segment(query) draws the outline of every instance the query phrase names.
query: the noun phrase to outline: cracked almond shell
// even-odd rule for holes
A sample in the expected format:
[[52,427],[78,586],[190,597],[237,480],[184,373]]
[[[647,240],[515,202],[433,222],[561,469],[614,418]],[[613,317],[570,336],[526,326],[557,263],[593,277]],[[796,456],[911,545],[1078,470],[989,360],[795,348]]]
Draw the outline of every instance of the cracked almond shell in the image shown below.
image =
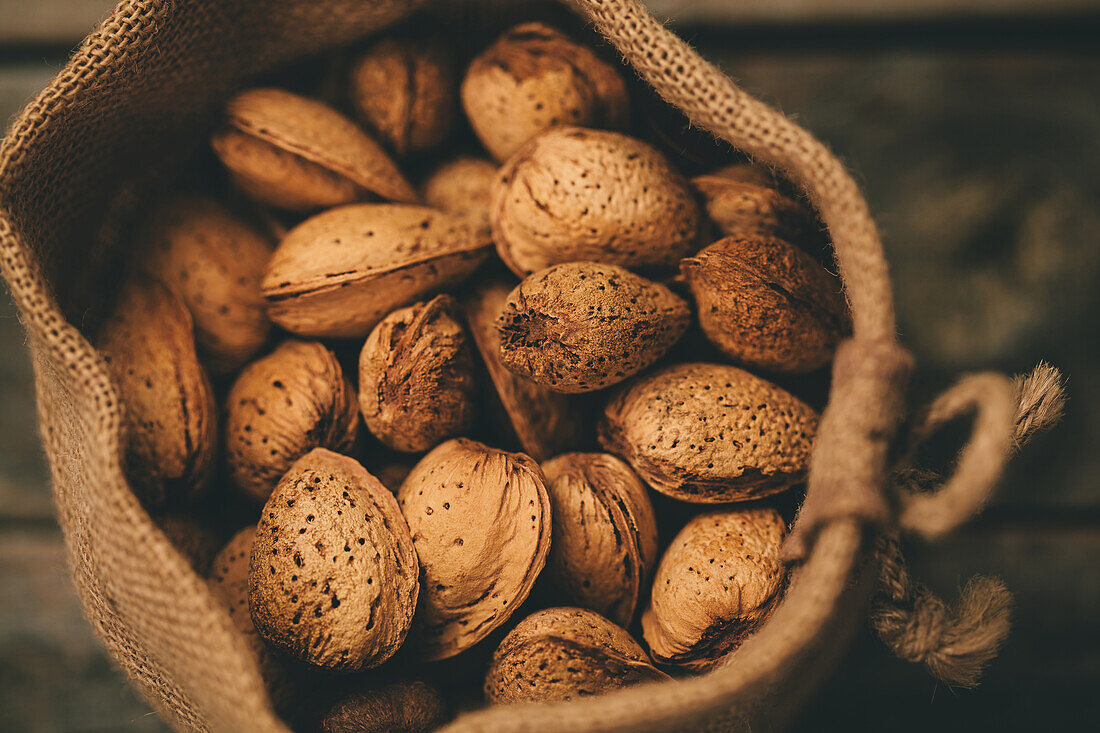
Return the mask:
[[250,225],[213,200],[200,197],[180,197],[156,208],[149,216],[139,236],[140,249],[146,253],[145,269],[170,287],[182,297],[193,317],[197,348],[211,371],[218,374],[234,372],[254,357],[267,341],[271,325],[266,315],[260,291],[260,281],[274,246]]
[[525,618],[505,638],[495,652],[485,683],[485,694],[490,703],[567,701],[599,694],[646,681],[665,680],[669,677],[653,666],[645,652],[627,632],[598,614],[585,609],[560,607],[541,610]]
[[608,402],[599,429],[599,440],[605,449],[624,458],[653,489],[673,498],[694,503],[720,503],[753,499],[777,493],[804,479],[819,417],[809,406],[781,388],[734,366],[700,363],[673,365],[647,374],[619,389]]
[[405,38],[386,38],[375,43],[356,61],[352,69],[350,98],[361,119],[399,156],[431,149],[444,141],[453,127],[457,112],[457,79],[454,60],[446,47],[436,40]]
[[542,463],[552,508],[553,529],[547,571],[561,601],[595,611],[623,627],[630,626],[644,583],[653,571],[657,556],[657,529],[655,515],[646,487],[634,471],[620,459],[604,453],[568,453]]
[[103,324],[97,342],[118,391],[124,433],[127,474],[146,506],[153,510],[193,501],[209,485],[216,451],[217,411],[209,379],[196,354],[191,315],[182,299],[159,281],[139,277],[123,290],[113,312]]
[[491,232],[501,259],[520,277],[556,264],[577,261],[591,261],[633,268],[673,266],[696,250],[701,213],[686,182],[656,149],[636,139],[617,133],[573,127],[558,127],[534,138],[502,166],[491,192]]
[[238,187],[262,204],[295,211],[309,211],[373,198],[404,202],[417,202],[417,194],[382,148],[352,121],[322,102],[275,88],[257,88],[239,93],[227,102],[224,124],[212,137],[212,146]]
[[598,390],[617,383],[654,363],[684,334],[691,320],[688,304],[662,284],[649,281],[619,266],[587,262],[574,262],[551,267],[528,276],[509,296],[497,324],[500,334],[500,362],[511,371],[558,392],[574,393]]
[[489,256],[488,244],[465,219],[427,207],[396,204],[361,204],[334,208],[306,220],[290,231],[275,250],[261,286],[271,320],[294,334],[316,337],[362,338],[389,313],[432,292],[451,288],[472,273]]
[[559,31],[542,23],[524,23],[509,30],[471,62],[461,86],[461,97],[470,124],[486,149],[498,160],[504,161],[540,132],[559,125],[579,125],[587,127],[621,129],[628,123],[629,105],[625,84],[615,67],[602,61],[592,50],[571,40]]
[[419,462],[400,487],[398,498],[416,547],[421,569],[421,600],[414,633],[420,657],[429,660],[446,659],[474,645],[504,623],[524,601],[546,562],[551,533],[551,512],[543,473],[527,455],[507,453],[467,439],[455,439],[439,445]]
[[492,278],[483,281],[463,298],[462,305],[469,327],[493,388],[488,396],[496,398],[491,415],[500,433],[515,437],[515,443],[537,460],[544,460],[565,451],[584,447],[590,432],[588,413],[576,397],[557,393],[509,371],[500,361],[500,334],[496,324],[514,284],[502,279]]
[[427,302],[394,311],[373,329],[361,352],[359,363],[359,403],[366,425],[373,435],[388,447],[405,452],[426,451],[446,439],[461,434],[469,428],[475,412],[475,382],[472,350],[465,330],[456,319],[454,300],[448,295],[440,295]]
[[294,462],[314,448],[322,447],[341,452],[350,449],[356,438],[359,416],[355,390],[344,374],[334,354],[321,343],[289,340],[241,371],[231,388],[227,399],[225,439],[227,460],[233,480],[248,495],[259,501],[266,500],[272,489]]
[[389,659],[406,640],[418,598],[418,561],[410,534],[393,495],[355,460],[318,447],[297,461],[279,482],[263,509],[250,555],[249,606],[255,628],[267,642],[292,657],[334,671],[352,671],[375,667]]
[[778,600],[785,573],[778,554],[787,528],[778,512],[770,508],[719,511],[700,515],[689,521],[668,547],[655,574],[650,603],[642,617],[643,636],[656,661],[701,671],[711,669],[763,624]]
[[831,360],[838,343],[850,330],[848,311],[837,280],[809,255],[784,240],[765,237],[726,237],[681,262],[681,270],[695,298],[701,327],[711,341],[728,356],[746,365],[781,372],[805,373],[821,367]]

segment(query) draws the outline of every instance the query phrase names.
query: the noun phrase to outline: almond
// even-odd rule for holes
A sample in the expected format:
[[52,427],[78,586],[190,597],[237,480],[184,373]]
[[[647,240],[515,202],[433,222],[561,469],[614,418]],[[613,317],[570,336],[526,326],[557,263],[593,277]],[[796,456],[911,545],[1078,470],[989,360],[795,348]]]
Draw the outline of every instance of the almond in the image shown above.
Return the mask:
[[585,262],[577,262],[553,266],[527,277],[509,296],[498,322],[501,363],[511,371],[556,391],[570,393],[596,390],[615,384],[654,363],[685,333],[691,319],[687,303],[663,285],[644,279],[619,266]]
[[220,547],[220,539],[214,528],[191,513],[173,512],[156,518],[155,522],[168,540],[190,564],[198,575],[206,575],[216,554]]
[[158,281],[139,277],[124,289],[111,316],[104,322],[97,341],[118,391],[125,438],[127,472],[138,494],[150,509],[193,501],[206,488],[210,480],[216,448],[217,412],[209,380],[196,354],[191,315],[181,298]]
[[503,624],[524,601],[545,564],[550,543],[551,527],[550,507],[543,475],[537,464],[524,454],[510,454],[467,439],[455,439],[442,444],[422,458],[398,491],[398,501],[407,520],[420,561],[422,577],[421,604],[416,621],[416,640],[421,658],[435,660],[451,657],[481,641],[493,630]]
[[541,134],[519,151],[501,168],[491,194],[491,222],[493,238],[501,259],[521,277],[554,264],[577,261],[591,261],[633,268],[672,266],[696,250],[701,213],[686,182],[657,150],[640,141],[618,133],[561,126]]
[[246,222],[210,199],[198,197],[180,197],[157,207],[148,217],[138,239],[138,246],[146,255],[145,268],[182,297],[193,317],[197,347],[212,372],[222,374],[234,372],[254,357],[267,341],[270,329],[260,292],[260,280],[273,250],[272,244]]
[[416,202],[416,193],[381,147],[350,120],[324,103],[278,89],[262,88],[241,92],[227,103],[224,126],[213,135],[212,146],[238,186],[257,201],[280,208],[303,211],[359,201],[375,196],[392,201]]
[[345,696],[324,713],[318,726],[320,733],[429,733],[439,728],[447,719],[445,702],[434,688],[420,681],[390,683],[379,688],[353,692]]
[[278,481],[294,462],[314,448],[323,447],[338,451],[351,449],[356,437],[359,417],[355,390],[345,376],[334,354],[320,343],[291,340],[283,343],[274,351],[245,368],[231,387],[227,401],[226,439],[227,461],[236,484],[255,500],[264,501]]
[[359,364],[359,401],[364,420],[371,433],[387,446],[405,452],[426,451],[446,439],[461,434],[469,428],[475,412],[473,358],[470,342],[464,329],[455,319],[455,303],[449,295],[440,295],[428,302],[397,310],[388,316],[372,331],[361,352]]
[[657,529],[654,511],[644,484],[630,467],[614,456],[598,453],[568,453],[543,463],[552,510],[553,526],[548,573],[562,601],[592,610],[624,627],[629,626],[645,580],[653,570],[657,554]]
[[711,341],[728,356],[749,366],[782,372],[804,373],[821,367],[831,360],[839,341],[851,331],[846,303],[840,293],[840,283],[809,255],[781,239],[758,237],[726,237],[681,262],[681,270],[695,297],[701,326]]
[[462,102],[471,125],[487,150],[498,160],[506,160],[536,134],[555,126],[567,124],[621,129],[627,125],[629,106],[625,85],[616,68],[600,60],[589,48],[575,43],[562,33],[542,23],[525,23],[510,29],[471,63],[462,84]]
[[600,426],[600,442],[608,451],[624,458],[652,488],[675,499],[696,503],[719,503],[752,499],[779,492],[804,479],[818,419],[815,411],[781,388],[734,366],[698,363],[672,365],[643,376],[618,391],[607,404]]
[[562,607],[541,610],[524,619],[504,639],[494,654],[485,684],[486,698],[493,703],[566,701],[586,697],[648,681],[667,680],[668,676],[654,667],[642,648],[625,631],[596,613],[583,609]]
[[720,511],[700,515],[689,521],[666,550],[655,575],[650,603],[642,618],[643,635],[656,661],[697,670],[710,670],[762,625],[776,604],[784,578],[784,568],[778,556],[787,527],[778,513],[771,507]]
[[793,241],[801,240],[817,227],[815,216],[800,202],[785,195],[775,188],[737,180],[719,175],[702,175],[691,179],[691,184],[700,195],[704,203],[704,208],[709,218],[723,235],[741,237],[777,237]]
[[353,671],[377,666],[391,657],[404,642],[410,628],[418,596],[418,562],[409,531],[392,494],[354,460],[319,447],[298,460],[283,477],[265,504],[251,551],[249,577],[249,606],[253,622],[264,640],[297,659],[334,671]]
[[291,230],[276,249],[262,283],[262,293],[267,302],[269,318],[290,332],[305,336],[362,338],[393,309],[406,305],[431,292],[449,288],[470,275],[488,256],[487,244],[464,219],[426,207],[391,204],[362,204],[335,208],[312,217]]
[[497,166],[487,160],[471,156],[459,156],[441,165],[430,174],[422,186],[422,195],[426,204],[452,214],[463,216],[472,221],[479,232],[489,233],[490,190],[497,173]]

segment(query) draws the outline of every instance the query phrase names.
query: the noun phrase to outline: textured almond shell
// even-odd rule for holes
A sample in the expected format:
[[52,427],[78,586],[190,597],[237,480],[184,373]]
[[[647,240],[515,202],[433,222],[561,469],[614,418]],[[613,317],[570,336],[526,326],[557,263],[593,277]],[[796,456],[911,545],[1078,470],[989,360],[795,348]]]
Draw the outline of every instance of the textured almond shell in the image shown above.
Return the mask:
[[295,658],[330,670],[351,671],[378,666],[395,653],[408,635],[418,596],[418,560],[407,526],[392,494],[355,460],[318,447],[296,462],[275,488],[264,507],[251,551],[249,579],[249,607],[255,628],[269,643]]
[[592,261],[634,268],[672,266],[696,250],[701,213],[686,182],[655,148],[622,134],[572,127],[558,127],[537,136],[503,165],[492,188],[491,221],[493,238],[501,259],[521,277],[554,264],[576,261]]
[[448,295],[440,295],[430,301],[394,311],[373,329],[361,352],[359,363],[359,401],[364,420],[371,433],[387,446],[405,452],[426,451],[446,439],[461,434],[469,428],[475,412],[475,384],[472,348],[464,328],[456,321],[454,300]]
[[463,216],[474,222],[479,232],[489,233],[490,190],[497,173],[497,166],[488,160],[471,156],[459,156],[441,165],[430,174],[422,186],[422,195],[426,204],[452,214]]
[[438,729],[446,720],[446,705],[442,697],[435,689],[420,681],[390,683],[378,688],[354,692],[344,697],[323,714],[317,728],[320,733],[426,733]]
[[416,617],[416,639],[421,657],[430,660],[446,659],[474,645],[506,621],[524,601],[545,564],[551,537],[551,512],[543,474],[536,463],[525,455],[506,453],[466,439],[457,439],[441,444],[421,460],[405,480],[397,497],[408,522],[420,561],[422,577],[421,606]]
[[813,214],[801,203],[785,195],[773,187],[760,185],[756,183],[736,180],[722,175],[709,174],[695,177],[690,182],[702,198],[707,215],[723,235],[743,237],[777,237],[791,241],[799,241],[816,228],[816,220]]
[[655,574],[650,603],[642,618],[643,636],[656,660],[697,670],[711,669],[727,654],[735,649],[766,620],[778,599],[785,573],[779,555],[786,528],[781,516],[772,508],[717,511],[697,516],[689,521],[668,547]]
[[435,41],[389,38],[377,42],[360,57],[352,69],[350,98],[360,116],[372,130],[400,156],[429,149],[443,142],[453,127],[457,109],[457,79],[454,61],[444,45]]
[[[214,135],[213,146],[243,189],[261,201],[284,208],[305,210],[361,200],[371,193],[389,201],[417,202],[416,193],[381,147],[353,122],[324,103],[279,89],[259,88],[242,92],[227,102],[225,117],[227,128]],[[340,178],[353,184],[348,186]]]
[[653,364],[685,333],[691,319],[688,304],[665,286],[642,278],[619,266],[587,262],[575,262],[554,266],[530,275],[513,290],[498,321],[501,363],[513,372],[556,391],[568,393],[588,392],[613,385]]
[[839,340],[851,330],[846,304],[840,293],[840,283],[809,255],[782,239],[754,237],[748,238],[726,237],[681,262],[681,270],[691,289],[698,307],[700,325],[711,341],[730,357],[747,365],[776,371],[802,373],[819,368],[831,360]]
[[295,334],[319,337],[365,337],[391,310],[408,304],[430,292],[452,287],[473,272],[488,255],[488,244],[464,219],[426,207],[395,204],[361,204],[334,208],[313,217],[293,228],[277,247],[261,285],[270,319]]
[[192,501],[207,487],[211,476],[217,437],[217,410],[207,374],[199,362],[194,343],[192,318],[183,301],[162,283],[142,277],[126,286],[111,316],[104,322],[97,342],[116,385],[122,405],[128,475],[138,493],[150,509]]
[[139,250],[146,254],[145,268],[182,297],[193,317],[196,345],[212,372],[222,374],[235,371],[249,361],[266,343],[270,328],[260,291],[260,281],[273,248],[271,243],[248,224],[211,199],[197,197],[175,199],[155,209],[149,216],[138,238]]
[[291,340],[283,343],[270,354],[252,363],[239,374],[228,395],[225,445],[228,464],[235,483],[253,498],[264,502],[278,481],[294,462],[314,448],[321,447],[342,451],[351,449],[357,433],[359,416],[355,390],[345,376],[334,354],[320,343]]
[[526,23],[513,27],[472,61],[461,86],[462,102],[471,125],[487,150],[498,160],[505,160],[538,133],[555,126],[565,124],[617,129],[625,128],[629,117],[629,104],[625,85],[616,68],[602,61],[588,48],[572,41],[559,31],[540,23]]
[[548,572],[561,601],[594,611],[624,627],[630,626],[643,584],[653,570],[657,552],[657,531],[655,515],[645,485],[629,466],[614,456],[598,453],[568,453],[543,463],[552,510],[553,526]]
[[645,375],[616,392],[606,406],[598,437],[605,449],[624,458],[652,488],[673,498],[696,503],[718,503],[760,498],[783,490],[804,479],[818,419],[814,411],[787,391],[734,366],[701,363],[676,364]]
[[588,434],[589,419],[583,406],[576,398],[557,393],[508,371],[500,362],[500,339],[497,322],[513,284],[500,279],[487,279],[466,295],[462,303],[469,327],[500,404],[498,423],[503,432],[513,432],[522,449],[537,460],[544,460],[563,451],[582,447]]
[[593,695],[647,681],[668,679],[667,675],[653,667],[643,649],[622,629],[594,612],[578,608],[551,608],[536,612],[519,623],[495,651],[485,684],[486,697],[492,703],[564,701]]

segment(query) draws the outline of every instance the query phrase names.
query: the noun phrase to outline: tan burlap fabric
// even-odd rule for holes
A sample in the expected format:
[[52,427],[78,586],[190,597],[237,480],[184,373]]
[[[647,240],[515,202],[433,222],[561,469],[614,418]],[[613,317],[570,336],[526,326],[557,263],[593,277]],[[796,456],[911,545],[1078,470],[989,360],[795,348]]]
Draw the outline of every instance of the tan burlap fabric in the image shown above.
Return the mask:
[[[423,3],[397,0],[125,0],[79,50],[61,73],[15,121],[0,150],[0,254],[3,271],[26,328],[35,371],[41,430],[52,472],[55,497],[81,602],[97,633],[138,690],[174,728],[227,731],[285,731],[273,712],[246,646],[186,561],[176,553],[133,497],[121,469],[118,398],[101,360],[81,331],[114,288],[112,220],[146,184],[201,144],[201,133],[229,93],[272,65],[377,31]],[[785,599],[768,624],[719,670],[698,679],[651,685],[571,704],[506,707],[463,715],[451,730],[596,730],[773,729],[783,723],[823,675],[862,619],[876,574],[872,545],[862,527],[890,522],[895,507],[882,499],[888,445],[900,418],[909,357],[894,341],[895,324],[887,270],[874,224],[852,178],[821,144],[786,118],[748,96],[631,0],[578,0],[575,5],[656,90],[695,122],[785,173],[808,192],[830,230],[854,319],[854,338],[842,349],[812,466],[809,495],[787,554],[802,560]],[[925,497],[905,505],[912,526],[939,533],[979,504],[1004,460],[1008,433],[995,427],[967,457],[968,478],[951,487],[949,508]],[[982,395],[967,393],[968,404],[987,405]],[[1000,395],[992,376],[979,387]],[[982,407],[989,423],[1001,413]]]

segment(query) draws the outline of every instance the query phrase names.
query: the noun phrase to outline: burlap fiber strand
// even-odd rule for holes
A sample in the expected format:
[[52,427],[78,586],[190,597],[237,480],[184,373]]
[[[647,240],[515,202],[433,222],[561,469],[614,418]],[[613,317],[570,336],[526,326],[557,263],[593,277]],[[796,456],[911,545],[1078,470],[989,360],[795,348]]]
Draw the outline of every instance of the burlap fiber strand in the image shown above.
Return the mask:
[[[345,43],[386,26],[424,3],[401,0],[189,0],[125,0],[77,51],[66,67],[14,122],[0,150],[0,255],[4,274],[24,324],[34,366],[40,424],[77,590],[95,630],[136,688],[172,726],[180,730],[285,731],[265,694],[256,665],[227,617],[183,558],[174,550],[133,496],[121,469],[118,398],[101,359],[79,330],[109,287],[111,216],[139,191],[143,176],[154,176],[189,153],[228,94],[274,64]],[[786,597],[768,624],[721,668],[698,679],[649,685],[569,704],[505,707],[465,714],[448,728],[454,731],[760,730],[780,727],[825,674],[863,617],[875,574],[872,547],[861,527],[888,522],[890,511],[881,499],[888,443],[899,421],[909,358],[896,343],[891,289],[877,231],[853,179],[819,142],[778,113],[750,97],[631,0],[578,0],[573,3],[658,92],[699,125],[783,172],[807,191],[831,234],[854,320],[854,335],[834,373],[833,398],[823,417],[811,472],[809,494],[787,554],[802,560]],[[953,497],[980,496],[1006,456],[988,439],[968,480],[983,483],[974,493],[956,487]],[[946,527],[958,522],[976,503],[959,501],[945,508],[939,525],[928,519],[937,506],[920,509],[926,526]]]

